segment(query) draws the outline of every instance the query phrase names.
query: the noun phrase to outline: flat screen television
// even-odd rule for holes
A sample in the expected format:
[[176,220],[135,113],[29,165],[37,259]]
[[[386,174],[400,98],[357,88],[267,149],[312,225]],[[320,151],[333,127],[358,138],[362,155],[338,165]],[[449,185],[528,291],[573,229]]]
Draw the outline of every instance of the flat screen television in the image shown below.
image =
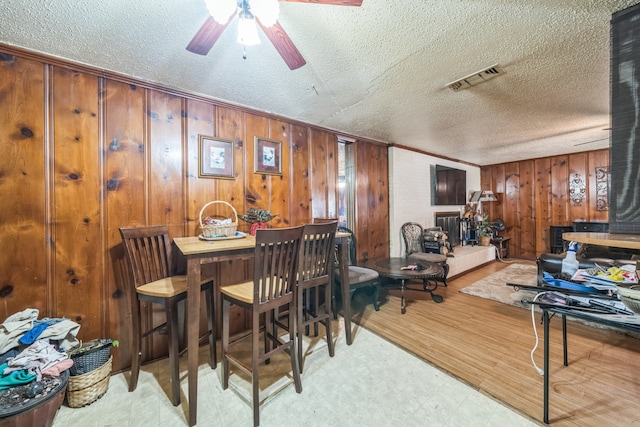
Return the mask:
[[436,165],[432,167],[433,196],[432,205],[466,205],[466,171],[440,165]]

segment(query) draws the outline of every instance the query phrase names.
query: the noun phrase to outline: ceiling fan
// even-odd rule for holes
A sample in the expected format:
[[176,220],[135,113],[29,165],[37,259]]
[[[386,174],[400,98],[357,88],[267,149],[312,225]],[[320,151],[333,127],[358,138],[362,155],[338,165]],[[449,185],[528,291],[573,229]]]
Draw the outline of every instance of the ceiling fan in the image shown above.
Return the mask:
[[188,51],[201,55],[207,55],[234,16],[238,15],[240,20],[238,42],[245,45],[257,44],[259,41],[255,27],[256,22],[292,71],[301,67],[307,63],[277,20],[279,9],[278,2],[292,2],[352,6],[361,6],[363,0],[205,0],[210,15],[187,46]]

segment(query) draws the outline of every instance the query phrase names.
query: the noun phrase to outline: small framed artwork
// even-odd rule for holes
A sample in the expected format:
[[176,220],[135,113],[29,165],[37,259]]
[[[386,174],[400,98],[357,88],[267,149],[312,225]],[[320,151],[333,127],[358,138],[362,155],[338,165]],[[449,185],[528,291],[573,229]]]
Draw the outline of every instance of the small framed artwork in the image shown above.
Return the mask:
[[255,137],[254,143],[255,149],[255,173],[278,175],[282,174],[281,163],[281,159],[282,155],[281,150],[281,142],[266,139],[258,137]]
[[215,178],[234,179],[234,145],[233,141],[224,140],[209,136],[199,135],[199,154],[198,158],[199,164],[199,177],[208,178]]

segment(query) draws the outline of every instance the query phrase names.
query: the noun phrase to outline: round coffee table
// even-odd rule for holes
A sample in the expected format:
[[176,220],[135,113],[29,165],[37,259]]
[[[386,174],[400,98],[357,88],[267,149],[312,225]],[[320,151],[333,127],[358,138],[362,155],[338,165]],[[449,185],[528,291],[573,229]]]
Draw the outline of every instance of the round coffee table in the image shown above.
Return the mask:
[[[422,261],[417,262],[406,258],[387,258],[379,260],[367,262],[365,266],[378,272],[381,276],[390,278],[400,282],[401,296],[401,313],[404,314],[406,310],[404,291],[412,288],[407,288],[405,284],[405,280],[418,279],[423,279],[423,287],[422,291],[429,292],[433,298],[434,302],[439,303],[443,301],[443,296],[432,294],[437,287],[437,283],[434,279],[441,279],[444,274],[444,269],[440,264]],[[421,270],[413,270],[403,269],[403,267],[416,264],[425,268]]]

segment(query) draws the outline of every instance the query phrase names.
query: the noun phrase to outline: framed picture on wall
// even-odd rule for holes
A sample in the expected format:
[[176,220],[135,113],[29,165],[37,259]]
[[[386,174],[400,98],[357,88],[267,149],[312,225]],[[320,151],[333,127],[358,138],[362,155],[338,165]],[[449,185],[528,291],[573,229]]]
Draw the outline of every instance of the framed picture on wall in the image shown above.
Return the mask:
[[234,179],[234,152],[233,141],[219,139],[211,136],[199,135],[199,153],[198,157],[199,167],[199,177],[206,178],[215,178]]
[[280,175],[282,174],[281,163],[281,159],[282,155],[281,150],[281,142],[266,139],[258,137],[255,137],[254,143],[255,151],[255,164],[254,173]]

